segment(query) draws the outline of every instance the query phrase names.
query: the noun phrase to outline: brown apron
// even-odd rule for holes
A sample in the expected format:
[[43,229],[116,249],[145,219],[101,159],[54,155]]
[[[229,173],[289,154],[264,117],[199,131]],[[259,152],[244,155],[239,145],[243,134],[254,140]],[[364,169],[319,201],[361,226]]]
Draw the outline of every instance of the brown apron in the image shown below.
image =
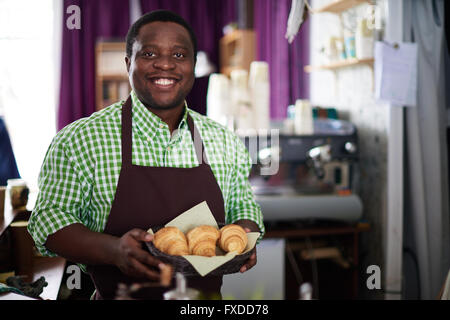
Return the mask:
[[[122,108],[122,165],[115,196],[104,232],[119,237],[134,228],[146,230],[152,227],[164,225],[180,214],[201,202],[206,201],[217,222],[224,223],[225,219],[224,202],[221,190],[207,161],[202,161],[203,141],[200,148],[195,148],[200,165],[192,168],[156,167],[141,166],[132,164],[132,114],[131,97],[129,97]],[[100,265],[98,266],[89,266],[88,270],[96,288],[96,299],[114,299],[118,283],[130,284],[137,282],[149,282],[149,279],[139,279],[126,276],[115,266],[109,265]],[[222,277],[204,276],[206,277],[188,277],[187,282],[188,286],[199,290],[206,294],[219,294],[222,283]],[[163,299],[162,294],[170,289],[166,287],[155,287],[146,290],[144,296],[139,298],[150,299]],[[194,134],[195,126],[192,119],[188,114],[188,126],[194,142],[194,136],[201,137],[198,133]],[[172,289],[174,284],[172,280]]]

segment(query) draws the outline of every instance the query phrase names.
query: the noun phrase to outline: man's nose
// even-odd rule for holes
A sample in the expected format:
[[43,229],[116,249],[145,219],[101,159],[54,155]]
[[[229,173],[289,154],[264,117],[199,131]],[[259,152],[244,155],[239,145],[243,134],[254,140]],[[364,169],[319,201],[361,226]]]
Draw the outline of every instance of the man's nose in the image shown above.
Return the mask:
[[154,67],[159,69],[166,70],[170,70],[175,68],[175,64],[171,58],[172,57],[168,56],[164,55],[165,56],[160,56],[159,58],[155,59],[154,63]]

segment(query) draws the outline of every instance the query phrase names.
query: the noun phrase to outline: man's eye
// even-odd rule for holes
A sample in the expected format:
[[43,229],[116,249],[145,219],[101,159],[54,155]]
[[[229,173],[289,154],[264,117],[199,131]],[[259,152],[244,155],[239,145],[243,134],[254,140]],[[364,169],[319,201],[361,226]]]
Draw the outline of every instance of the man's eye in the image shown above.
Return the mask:
[[186,56],[184,54],[180,53],[176,53],[173,55],[177,58],[183,58]]
[[143,55],[145,57],[152,57],[156,54],[153,52],[144,52]]

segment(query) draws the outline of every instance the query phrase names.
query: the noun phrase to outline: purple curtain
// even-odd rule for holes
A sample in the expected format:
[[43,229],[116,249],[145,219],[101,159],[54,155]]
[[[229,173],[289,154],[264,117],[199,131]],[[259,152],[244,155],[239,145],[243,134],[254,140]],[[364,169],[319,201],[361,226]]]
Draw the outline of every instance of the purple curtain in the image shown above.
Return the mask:
[[[70,123],[82,117],[88,116],[95,111],[95,43],[101,38],[117,38],[124,42],[130,24],[129,19],[129,0],[64,0],[63,13],[63,27],[61,83],[58,116],[58,131]],[[81,30],[75,29],[71,30],[66,27],[66,19],[70,16],[66,12],[67,6],[76,5],[81,8]]]
[[[129,17],[129,0],[64,0],[61,86],[58,116],[58,130],[70,123],[95,111],[95,43],[101,38],[116,38],[124,41],[130,24]],[[297,99],[309,97],[308,77],[303,71],[303,66],[308,63],[308,47],[309,21],[305,22],[293,43],[289,45],[284,37],[291,0],[254,0],[254,28],[257,34],[257,59],[267,61],[270,67],[271,97],[271,118],[282,118],[286,116],[286,107]],[[158,9],[171,10],[179,14],[191,24],[198,38],[198,49],[206,52],[212,62],[219,68],[219,41],[222,36],[222,28],[228,23],[237,20],[237,8],[235,0],[212,1],[208,0],[140,0],[143,13]],[[190,107],[202,114],[206,114],[206,100],[208,77],[196,78],[193,90],[187,98]],[[81,30],[69,30],[65,23],[68,16],[65,9],[71,5],[78,5],[81,10]]]
[[300,30],[292,44],[289,44],[285,36],[288,18],[291,6],[291,0],[254,0],[254,28],[256,33],[257,43],[257,59],[261,61],[267,61],[269,65],[270,81],[271,93],[270,97],[271,119],[278,119],[285,118],[287,114],[287,105],[295,103],[296,99],[309,99],[309,82],[308,75],[303,71],[303,67],[308,64],[309,56],[309,19],[304,22]]
[[[237,14],[235,0],[223,0],[219,1],[203,0],[141,0],[141,6],[143,14],[147,12],[159,9],[163,9],[172,11],[183,17],[192,27],[197,37],[198,45],[198,50],[206,52],[210,60],[216,67],[218,73],[219,67],[219,40],[223,35],[222,28],[227,24],[237,20]],[[187,98],[190,108],[202,114],[206,114],[206,100],[208,81],[209,77],[204,77],[200,78],[196,78],[194,86]]]

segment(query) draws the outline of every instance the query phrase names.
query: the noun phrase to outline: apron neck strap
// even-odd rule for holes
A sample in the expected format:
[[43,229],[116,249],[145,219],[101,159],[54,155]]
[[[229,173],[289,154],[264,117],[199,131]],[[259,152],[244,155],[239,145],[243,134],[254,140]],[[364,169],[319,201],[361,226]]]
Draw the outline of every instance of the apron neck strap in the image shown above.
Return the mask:
[[122,107],[122,120],[121,118],[122,126],[122,137],[121,141],[122,151],[122,166],[131,166],[132,162],[132,100],[130,95]]
[[[132,166],[132,105],[131,94],[122,107],[122,137],[121,141],[122,151],[122,166]],[[188,112],[187,120],[189,129],[190,131],[196,154],[199,165],[207,165],[206,153],[204,155],[204,147],[203,142],[199,133],[191,117]]]
[[208,165],[208,163],[204,146],[202,139],[194,123],[192,118],[188,112],[187,119],[188,125],[191,136],[199,165],[203,166],[204,165]]

